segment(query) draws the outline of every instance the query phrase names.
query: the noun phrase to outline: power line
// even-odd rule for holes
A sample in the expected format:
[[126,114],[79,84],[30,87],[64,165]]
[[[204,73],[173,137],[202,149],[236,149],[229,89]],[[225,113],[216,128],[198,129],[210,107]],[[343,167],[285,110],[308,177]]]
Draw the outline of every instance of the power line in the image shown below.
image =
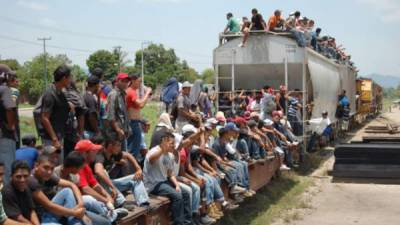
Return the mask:
[[[13,37],[4,35],[0,35],[0,39],[3,39],[18,42],[26,44],[38,46],[43,46],[40,44],[32,41],[26,40],[25,40]],[[54,45],[46,45],[47,47],[55,49],[67,50],[81,52],[91,53],[96,52],[92,50],[82,49],[75,48],[65,47]]]
[[[26,40],[10,36],[6,35],[0,35],[0,39],[1,39],[18,42],[21,43],[34,46],[41,46],[43,45],[36,42],[28,40]],[[50,45],[46,44],[46,47],[49,48],[56,49],[73,51],[77,52],[90,53],[90,54],[96,52],[93,50],[84,49],[76,48],[66,47],[55,45]],[[194,62],[186,60],[189,64],[205,65],[209,65],[212,63],[208,62]]]
[[[51,31],[70,35],[75,36],[92,38],[99,39],[115,41],[134,42],[144,42],[148,40],[135,39],[133,38],[115,36],[107,35],[99,35],[88,33],[80,32],[69,30],[60,29],[60,28],[49,27],[28,22],[14,19],[2,16],[0,16],[0,17],[3,21],[25,27]],[[210,58],[209,56],[178,49],[174,48],[175,51],[180,52],[184,54],[195,56],[195,57]]]

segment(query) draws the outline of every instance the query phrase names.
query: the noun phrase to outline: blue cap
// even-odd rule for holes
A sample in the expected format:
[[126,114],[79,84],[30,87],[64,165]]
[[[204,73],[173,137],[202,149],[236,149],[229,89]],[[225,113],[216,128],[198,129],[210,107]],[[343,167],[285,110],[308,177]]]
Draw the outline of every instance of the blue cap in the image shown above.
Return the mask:
[[226,124],[225,129],[227,129],[229,131],[240,131],[240,129],[232,122],[230,122]]

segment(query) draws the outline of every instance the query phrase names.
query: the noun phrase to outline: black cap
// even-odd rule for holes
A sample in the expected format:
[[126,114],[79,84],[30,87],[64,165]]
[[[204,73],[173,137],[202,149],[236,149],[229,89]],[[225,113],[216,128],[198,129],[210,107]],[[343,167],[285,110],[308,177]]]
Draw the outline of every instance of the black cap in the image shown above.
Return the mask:
[[247,123],[247,125],[251,128],[256,126],[259,124],[254,120],[249,120]]
[[102,69],[98,67],[94,69],[93,68],[92,75],[99,77],[97,78],[101,78],[104,74],[103,69]]
[[24,135],[22,138],[22,144],[27,146],[28,145],[32,144],[32,142],[36,142],[36,136],[32,134],[26,134],[28,135]]
[[91,76],[87,79],[87,83],[90,85],[96,85],[100,83],[100,81],[99,77],[93,75]]
[[16,72],[12,70],[11,70],[9,66],[5,64],[0,64],[0,79],[5,79],[7,80],[10,75],[16,75]]

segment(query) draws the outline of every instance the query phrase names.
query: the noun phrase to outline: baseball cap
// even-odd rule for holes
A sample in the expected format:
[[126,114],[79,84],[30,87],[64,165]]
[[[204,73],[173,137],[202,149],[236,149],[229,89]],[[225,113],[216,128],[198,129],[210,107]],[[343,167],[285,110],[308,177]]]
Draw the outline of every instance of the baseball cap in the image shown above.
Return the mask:
[[45,146],[43,150],[43,154],[50,154],[57,153],[61,153],[61,150],[59,149],[57,149],[53,146]]
[[191,133],[195,133],[197,132],[197,128],[196,128],[191,124],[187,124],[183,126],[182,129],[182,134],[185,134],[190,132]]
[[232,122],[230,122],[226,124],[225,129],[227,129],[229,131],[237,131],[238,133],[239,130],[236,125]]
[[4,64],[0,64],[0,78],[6,78],[6,75],[16,75],[16,72],[12,70],[11,69],[8,65]]
[[273,121],[269,119],[265,119],[264,121],[264,125],[267,126],[272,126],[273,125]]
[[223,112],[219,111],[220,112],[217,112],[215,116],[216,120],[218,120],[220,122],[225,122],[226,120],[225,116]]
[[190,82],[186,81],[182,84],[182,88],[191,87],[192,87],[192,84]]
[[236,118],[235,116],[234,122],[237,124],[246,124],[247,122],[245,118],[237,116]]
[[273,117],[277,116],[280,117],[280,115],[279,111],[273,111],[272,114]]
[[250,116],[251,117],[249,118],[260,117],[259,113],[255,112],[251,112]]
[[249,127],[253,127],[257,126],[257,122],[253,120],[249,120],[247,123],[247,124]]
[[75,146],[75,151],[77,151],[81,153],[93,151],[98,151],[102,149],[103,147],[100,145],[94,144],[89,140],[80,140]]
[[210,118],[206,120],[206,123],[208,123],[212,125],[217,125],[218,124],[218,120],[214,118]]
[[286,91],[286,86],[284,85],[280,85],[280,91]]
[[119,73],[117,76],[116,81],[118,81],[126,79],[130,79],[128,74],[126,73]]
[[100,83],[100,79],[96,76],[93,75],[91,76],[87,79],[87,83],[93,85],[99,84]]

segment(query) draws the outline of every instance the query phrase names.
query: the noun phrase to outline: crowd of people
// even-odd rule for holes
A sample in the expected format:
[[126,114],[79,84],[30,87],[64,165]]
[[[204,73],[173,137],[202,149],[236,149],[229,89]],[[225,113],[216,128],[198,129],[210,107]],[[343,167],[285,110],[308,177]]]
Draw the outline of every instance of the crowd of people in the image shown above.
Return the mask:
[[[224,215],[224,210],[234,210],[244,198],[254,196],[255,191],[251,189],[248,165],[252,163],[262,163],[269,159],[277,157],[281,163],[281,170],[289,170],[301,163],[306,150],[301,147],[303,130],[302,107],[311,108],[312,104],[302,105],[302,93],[298,90],[287,92],[283,85],[278,92],[267,86],[255,93],[242,92],[237,95],[226,93],[218,97],[214,90],[209,91],[200,81],[179,83],[175,78],[171,78],[164,87],[161,94],[161,108],[158,122],[150,135],[150,124],[141,111],[152,97],[152,89],[141,85],[141,77],[135,74],[118,73],[113,82],[105,81],[101,68],[93,70],[82,93],[75,87],[70,67],[63,65],[58,67],[53,74],[54,81],[39,99],[33,112],[37,131],[42,143],[39,147],[37,135],[26,134],[19,138],[17,101],[12,87],[17,88],[17,74],[5,65],[0,65],[0,119],[1,123],[0,144],[0,171],[2,194],[0,201],[0,222],[5,225],[22,224],[94,224],[99,225],[115,223],[137,207],[150,207],[149,194],[169,197],[172,224],[212,224]],[[318,137],[329,134],[330,122],[325,111],[320,120],[307,122],[315,124],[315,133],[310,142],[313,146]],[[229,193],[229,201],[225,197],[220,185],[226,182]],[[145,143],[145,135],[151,136],[150,146]],[[214,111],[217,98],[221,111]],[[134,201],[127,200],[127,194],[133,194]],[[21,138],[22,146],[18,144]]]
[[309,47],[320,53],[328,58],[333,60],[337,63],[347,65],[356,69],[353,62],[351,60],[351,56],[345,53],[345,47],[336,44],[336,38],[329,36],[321,36],[322,29],[318,27],[315,27],[315,21],[306,17],[301,16],[301,12],[297,11],[289,14],[288,18],[284,18],[281,10],[275,10],[272,16],[268,20],[264,20],[263,16],[259,13],[257,9],[252,9],[251,13],[252,15],[251,20],[243,16],[241,21],[234,17],[232,13],[227,13],[227,18],[228,22],[224,30],[223,34],[238,34],[240,33],[244,35],[243,39],[239,46],[240,47],[245,47],[249,36],[251,32],[272,32],[277,33],[288,32],[294,37],[299,47]]

